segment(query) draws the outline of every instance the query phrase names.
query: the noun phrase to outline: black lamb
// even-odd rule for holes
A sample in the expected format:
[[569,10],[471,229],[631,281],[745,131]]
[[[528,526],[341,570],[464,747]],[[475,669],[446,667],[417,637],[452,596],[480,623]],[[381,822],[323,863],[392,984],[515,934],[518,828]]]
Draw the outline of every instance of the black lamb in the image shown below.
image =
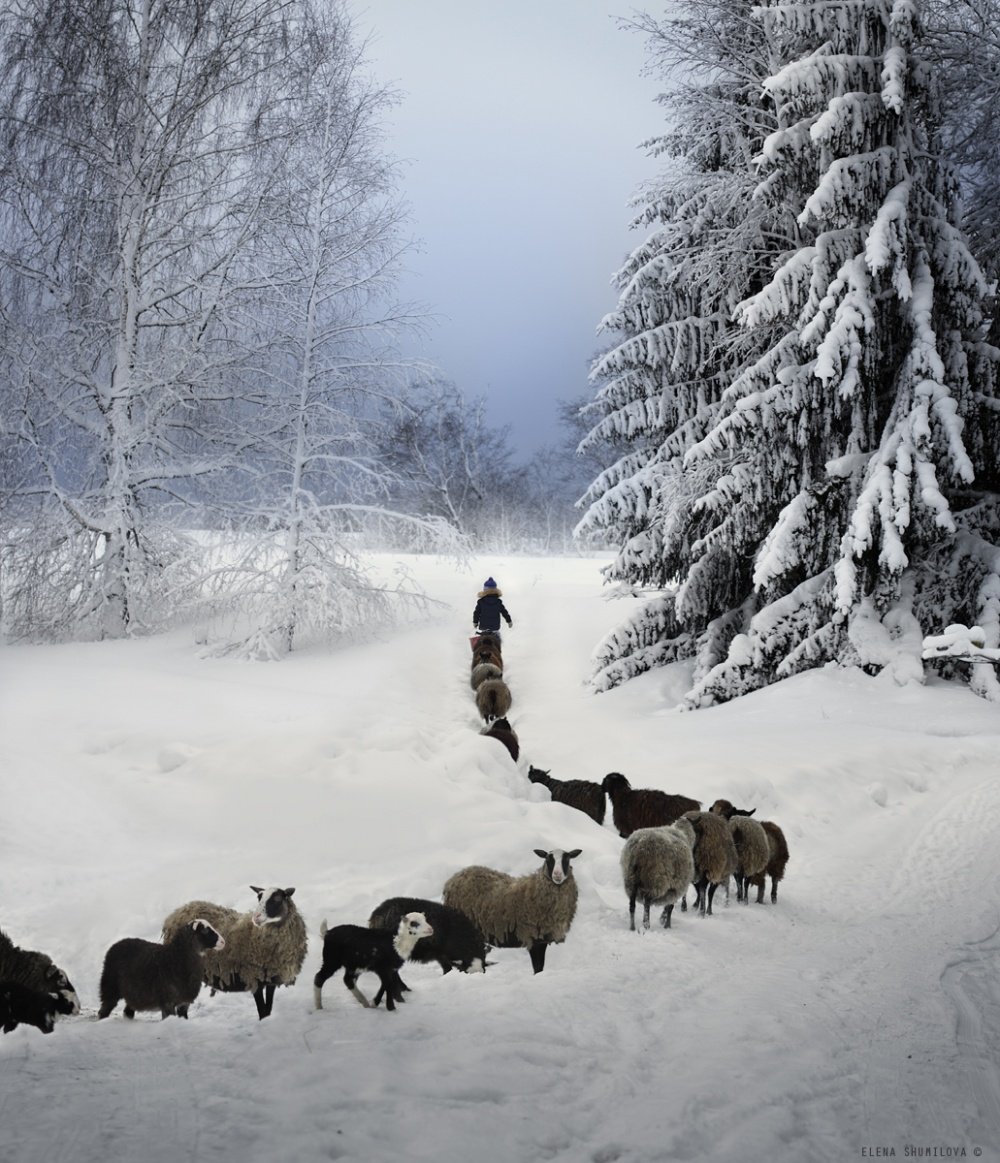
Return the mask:
[[[384,994],[387,1010],[394,1010],[396,1001],[403,1002],[403,988],[398,971],[419,940],[433,935],[433,929],[421,912],[410,912],[401,917],[395,933],[351,924],[342,924],[329,929],[324,920],[320,930],[323,940],[322,966],[314,977],[314,997],[316,1009],[322,1009],[322,987],[325,982],[342,968],[344,972],[344,984],[364,1007],[377,1006]],[[357,986],[357,980],[363,972],[372,972],[380,978],[380,988],[372,1004]]]
[[51,1033],[54,1027],[56,1015],[60,1010],[57,996],[33,989],[18,982],[4,980],[0,985],[0,1026],[5,1034],[12,1031],[20,1024],[32,1025],[45,1033]]
[[674,823],[684,812],[701,810],[701,802],[682,795],[669,794],[656,789],[632,789],[628,780],[622,773],[612,772],[605,776],[602,786],[611,801],[614,824],[621,837],[626,838],[639,828],[659,827]]
[[603,824],[606,810],[606,796],[603,786],[594,782],[580,779],[560,780],[552,777],[548,771],[529,766],[528,777],[531,782],[540,784],[549,789],[552,801],[565,804],[587,814],[599,824]]
[[109,1016],[120,1000],[125,1000],[124,1017],[133,1019],[136,1011],[160,1010],[162,1020],[174,1014],[186,1019],[189,1006],[197,997],[203,983],[202,954],[224,948],[226,942],[213,926],[203,919],[197,919],[179,929],[169,940],[161,944],[137,938],[125,938],[112,945],[106,953],[100,984],[101,1005],[98,1016],[102,1019]]

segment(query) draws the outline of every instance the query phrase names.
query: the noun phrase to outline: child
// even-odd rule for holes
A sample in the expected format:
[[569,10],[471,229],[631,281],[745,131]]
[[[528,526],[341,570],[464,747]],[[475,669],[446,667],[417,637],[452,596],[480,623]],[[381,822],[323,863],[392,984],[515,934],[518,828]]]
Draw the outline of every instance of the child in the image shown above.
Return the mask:
[[496,582],[492,577],[488,577],[484,583],[482,591],[480,591],[473,615],[473,623],[480,633],[490,632],[499,636],[501,615],[509,627],[513,626],[512,620],[502,601],[501,592]]

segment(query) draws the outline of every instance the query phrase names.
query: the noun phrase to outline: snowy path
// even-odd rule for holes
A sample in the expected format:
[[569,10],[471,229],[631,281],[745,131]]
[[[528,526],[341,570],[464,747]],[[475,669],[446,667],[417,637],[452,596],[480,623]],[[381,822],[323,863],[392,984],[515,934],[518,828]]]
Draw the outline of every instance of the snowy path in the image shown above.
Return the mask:
[[[581,685],[592,645],[625,611],[603,599],[586,562],[489,562],[502,579],[516,624],[505,650],[523,756],[517,768],[498,744],[481,738],[467,675],[467,621],[476,584],[440,562],[431,581],[454,606],[452,616],[334,654],[318,652],[278,666],[197,662],[183,640],[5,652],[20,681],[4,692],[5,796],[0,822],[1,923],[23,942],[50,951],[75,980],[87,1011],[46,1038],[24,1027],[0,1040],[0,1160],[4,1163],[246,1163],[463,1159],[608,1163],[852,1160],[879,1146],[983,1147],[983,1160],[1000,1159],[1000,886],[997,879],[997,712],[960,691],[895,691],[846,672],[814,674],[713,712],[678,714],[668,708],[678,680],[666,671],[596,699]],[[156,936],[161,917],[181,900],[204,895],[249,907],[248,883],[293,883],[312,935],[322,919],[363,921],[378,899],[399,892],[436,897],[447,874],[474,861],[527,872],[535,846],[579,847],[580,910],[567,943],[550,950],[545,973],[533,977],[525,952],[502,949],[484,977],[408,966],[409,1002],[395,1014],[361,1009],[334,978],[323,1013],[313,1012],[310,983],[320,955],[315,937],[300,982],[277,996],[273,1018],[258,1024],[249,997],[199,997],[189,1022],[94,1020],[102,952],[120,935]],[[637,783],[751,804],[786,827],[793,856],[776,905],[721,905],[710,920],[676,912],[672,931],[629,934],[615,832],[557,804],[524,777],[531,761],[566,779],[623,770]]]

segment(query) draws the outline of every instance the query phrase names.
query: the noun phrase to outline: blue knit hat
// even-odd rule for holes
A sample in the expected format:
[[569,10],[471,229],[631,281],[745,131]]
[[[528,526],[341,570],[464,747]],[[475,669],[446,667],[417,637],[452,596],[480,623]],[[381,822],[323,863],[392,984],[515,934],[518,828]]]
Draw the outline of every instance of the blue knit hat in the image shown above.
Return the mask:
[[497,588],[497,583],[492,577],[488,577],[484,583],[483,588],[486,589]]

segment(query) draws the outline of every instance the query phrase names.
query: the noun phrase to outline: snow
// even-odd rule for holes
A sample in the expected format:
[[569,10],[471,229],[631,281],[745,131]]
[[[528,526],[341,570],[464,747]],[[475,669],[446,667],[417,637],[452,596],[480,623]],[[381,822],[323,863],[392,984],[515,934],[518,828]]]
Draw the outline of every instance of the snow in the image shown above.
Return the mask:
[[[1000,1146],[1000,887],[996,841],[998,708],[932,675],[922,687],[825,667],[712,709],[679,712],[688,677],[678,665],[653,671],[600,696],[585,685],[592,647],[622,620],[621,602],[605,600],[597,558],[476,560],[464,567],[430,556],[406,562],[446,611],[338,652],[303,651],[275,664],[199,659],[191,633],[105,644],[3,648],[1,844],[2,925],[19,944],[47,951],[75,982],[84,1008],[47,1037],[25,1026],[0,1038],[0,1157],[6,1163],[69,1158],[75,1163],[467,1159],[642,1163],[660,1160],[853,1160],[881,1148],[952,1148],[996,1160]],[[441,974],[434,966],[407,966],[408,1001],[394,1013],[363,1009],[334,978],[321,1013],[313,1009],[311,979],[319,964],[319,922],[363,922],[380,899],[398,893],[436,897],[449,873],[470,862],[522,873],[538,866],[533,848],[578,847],[579,912],[565,944],[550,948],[544,973],[533,977],[525,951],[496,950],[486,975]],[[792,854],[777,904],[721,905],[707,921],[675,909],[673,930],[631,934],[618,863],[622,840],[526,780],[529,762],[569,779],[623,771],[635,785],[733,801],[783,825]],[[250,909],[250,884],[293,885],[312,938],[304,972],[260,1023],[248,995],[199,996],[188,1020],[96,1018],[102,954],[122,935],[156,938],[167,911],[195,896]],[[504,640],[521,761],[480,734],[468,678],[470,617],[476,591],[492,572],[516,624]],[[376,562],[388,576],[397,558]]]

